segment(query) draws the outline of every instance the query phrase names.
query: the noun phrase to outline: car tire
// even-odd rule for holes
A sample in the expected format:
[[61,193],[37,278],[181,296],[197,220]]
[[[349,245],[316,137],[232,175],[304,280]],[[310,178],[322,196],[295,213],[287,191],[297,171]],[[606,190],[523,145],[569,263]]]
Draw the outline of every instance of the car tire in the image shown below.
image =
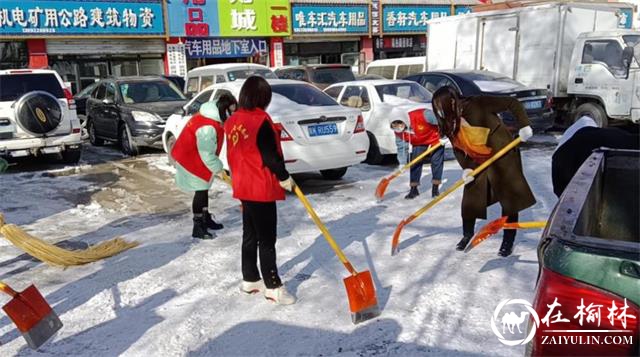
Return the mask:
[[364,162],[371,165],[377,165],[381,164],[384,158],[380,151],[377,141],[375,137],[371,132],[366,132],[369,138],[370,144],[368,152],[366,158]]
[[329,180],[340,180],[346,173],[348,169],[348,167],[344,167],[342,168],[325,170],[321,170],[320,172],[324,179]]
[[137,156],[139,153],[139,147],[133,142],[133,138],[127,124],[122,122],[119,127],[118,136],[120,148],[123,153],[128,156]]
[[80,147],[76,149],[68,149],[64,150],[61,154],[61,162],[65,164],[77,164],[79,161],[81,157],[82,153],[82,148]]
[[599,104],[593,103],[584,103],[577,108],[574,112],[573,121],[574,123],[583,116],[588,116],[592,118],[596,123],[599,127],[603,128],[608,126],[608,118],[605,111]]
[[169,134],[166,140],[167,154],[168,162],[171,166],[175,166],[175,161],[171,155],[172,150],[176,142],[176,138],[173,135]]
[[92,120],[88,117],[87,120],[86,125],[90,143],[94,146],[103,146],[104,144],[104,140],[97,137],[97,135],[95,131],[95,127]]

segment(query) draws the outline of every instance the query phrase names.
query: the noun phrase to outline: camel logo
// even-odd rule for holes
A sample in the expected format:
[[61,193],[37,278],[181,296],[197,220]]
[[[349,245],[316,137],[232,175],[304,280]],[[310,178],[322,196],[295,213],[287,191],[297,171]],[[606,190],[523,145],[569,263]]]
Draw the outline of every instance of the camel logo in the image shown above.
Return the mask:
[[[491,326],[492,330],[502,343],[509,346],[525,345],[532,340],[540,324],[539,318],[536,312],[528,301],[521,299],[506,299],[499,303],[495,310],[491,320]],[[528,335],[523,339],[510,339],[508,335],[515,335],[517,330],[521,335],[526,329],[526,321],[530,315],[534,320]],[[519,306],[525,310],[518,313],[512,311],[504,313],[501,312],[508,305]],[[498,325],[502,325],[501,329]]]
[[43,123],[43,124],[47,122],[47,119],[45,114],[42,109],[38,108],[35,108],[35,113],[38,120]]

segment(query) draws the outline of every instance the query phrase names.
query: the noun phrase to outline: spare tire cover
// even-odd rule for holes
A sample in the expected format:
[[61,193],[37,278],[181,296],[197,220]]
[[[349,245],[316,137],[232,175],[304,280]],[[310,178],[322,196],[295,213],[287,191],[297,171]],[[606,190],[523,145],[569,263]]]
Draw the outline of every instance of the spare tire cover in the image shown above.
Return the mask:
[[15,117],[18,124],[25,132],[36,136],[48,134],[55,130],[60,124],[62,120],[62,109],[57,99],[49,93],[42,91],[33,91],[22,96],[17,102],[15,106]]

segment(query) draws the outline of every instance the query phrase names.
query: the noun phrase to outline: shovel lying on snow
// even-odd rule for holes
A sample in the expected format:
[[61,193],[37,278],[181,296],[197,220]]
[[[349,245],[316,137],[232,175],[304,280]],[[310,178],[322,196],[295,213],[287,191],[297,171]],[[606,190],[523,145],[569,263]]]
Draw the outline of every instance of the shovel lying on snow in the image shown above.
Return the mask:
[[310,203],[297,185],[294,185],[294,191],[315,223],[321,231],[332,249],[349,272],[351,276],[344,279],[344,283],[346,288],[351,313],[352,321],[355,324],[374,318],[380,314],[376,295],[371,273],[368,271],[357,272],[350,263],[325,226],[312,208]]
[[[403,228],[423,214],[451,193],[465,185],[465,179],[460,179],[454,183],[451,187],[432,200],[413,214],[400,222],[395,231],[392,240],[391,256],[395,255],[398,251],[399,239]],[[481,173],[486,168],[503,156],[512,149],[521,143],[521,138],[518,137],[510,143],[501,149],[489,159],[487,160],[472,171],[470,175],[474,177]]]
[[386,177],[382,178],[375,190],[375,196],[378,200],[382,200],[387,188],[391,181],[399,176],[409,168],[426,157],[440,147],[443,143],[439,142],[432,146],[427,150],[414,159],[392,174]]
[[522,222],[507,223],[508,217],[503,217],[490,222],[482,227],[478,233],[474,237],[464,251],[466,253],[493,235],[497,233],[502,229],[525,229],[542,228],[546,227],[547,223],[546,221]]
[[21,292],[17,292],[3,282],[0,282],[0,290],[12,297],[11,301],[2,307],[3,309],[15,324],[25,339],[29,347],[36,350],[58,331],[62,327],[62,323],[57,315],[52,309],[41,294],[34,285],[30,285],[28,288]]

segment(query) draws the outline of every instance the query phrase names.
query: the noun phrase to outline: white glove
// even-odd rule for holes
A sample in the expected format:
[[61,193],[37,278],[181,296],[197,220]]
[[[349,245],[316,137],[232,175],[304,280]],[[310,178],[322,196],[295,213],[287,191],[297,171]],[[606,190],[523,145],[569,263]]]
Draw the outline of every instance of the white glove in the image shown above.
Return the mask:
[[475,177],[470,174],[474,171],[471,169],[464,169],[462,175],[462,180],[464,180],[465,185],[470,183],[474,181]]
[[288,179],[279,182],[280,185],[283,189],[291,192],[295,186],[295,183],[291,177],[291,175]]
[[519,136],[523,142],[527,142],[533,135],[533,132],[531,127],[529,126],[528,126],[521,128],[519,131]]

